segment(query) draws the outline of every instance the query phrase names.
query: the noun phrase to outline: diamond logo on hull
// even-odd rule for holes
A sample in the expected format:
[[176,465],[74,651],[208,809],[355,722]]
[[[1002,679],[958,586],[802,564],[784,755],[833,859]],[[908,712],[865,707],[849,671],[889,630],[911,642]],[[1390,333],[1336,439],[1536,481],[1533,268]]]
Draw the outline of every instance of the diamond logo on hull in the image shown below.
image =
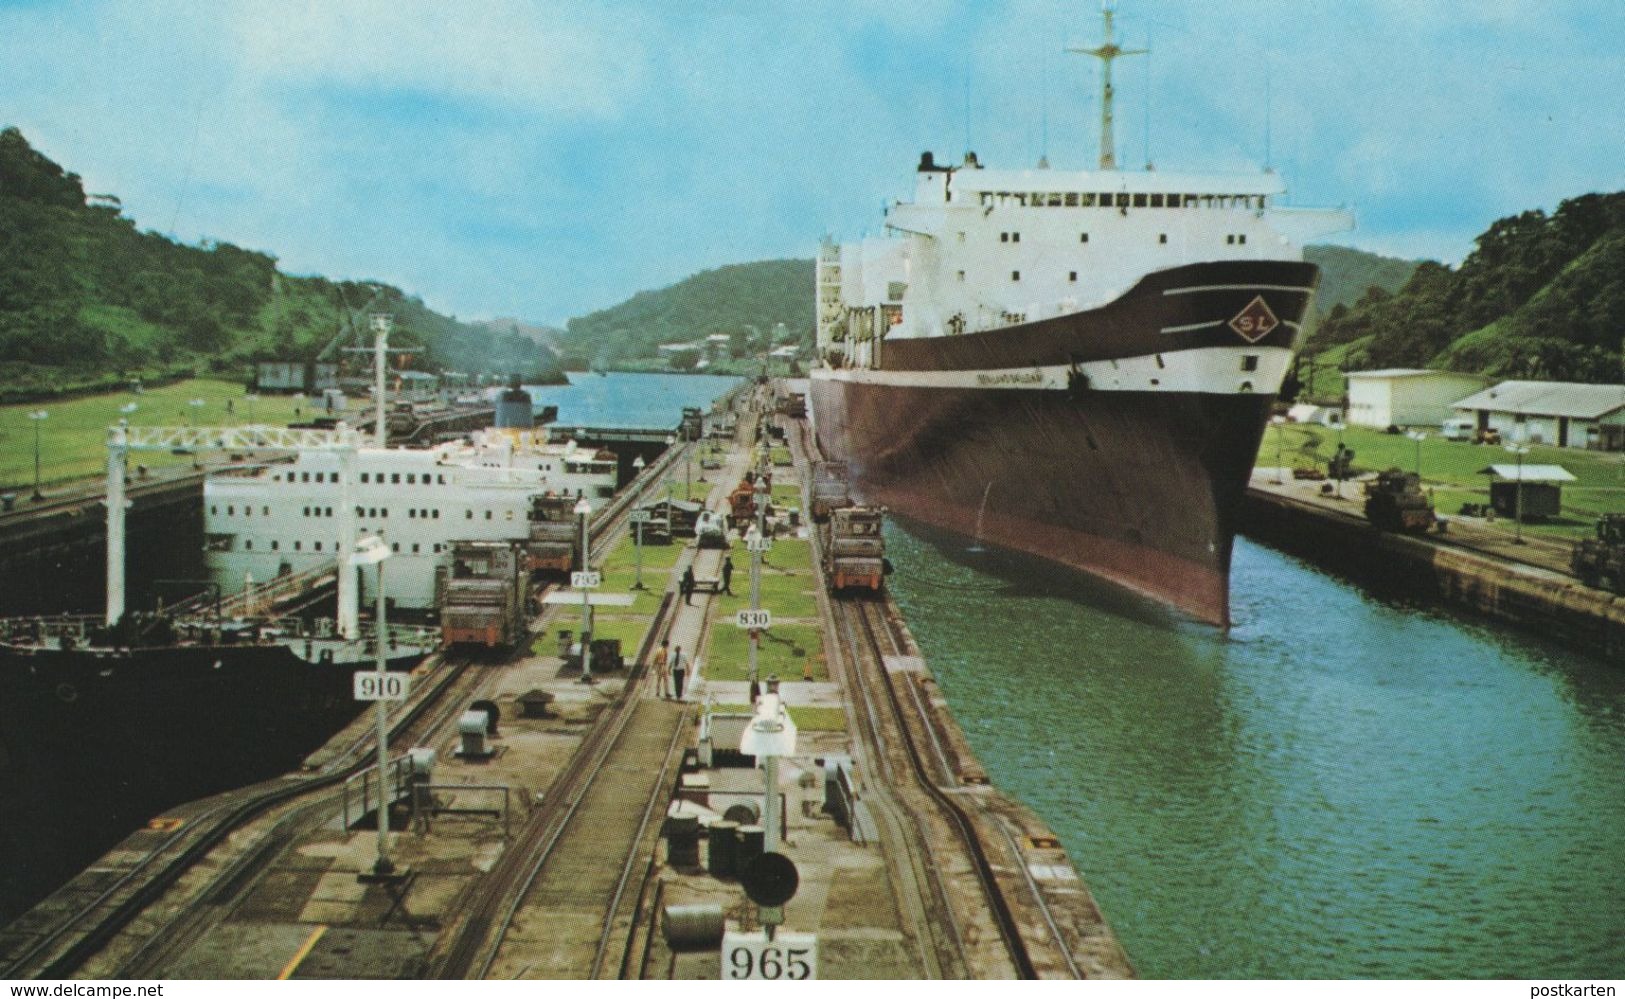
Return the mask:
[[1254,343],[1266,336],[1280,325],[1280,321],[1270,308],[1261,295],[1257,295],[1242,311],[1229,321],[1228,325],[1239,335],[1250,343]]

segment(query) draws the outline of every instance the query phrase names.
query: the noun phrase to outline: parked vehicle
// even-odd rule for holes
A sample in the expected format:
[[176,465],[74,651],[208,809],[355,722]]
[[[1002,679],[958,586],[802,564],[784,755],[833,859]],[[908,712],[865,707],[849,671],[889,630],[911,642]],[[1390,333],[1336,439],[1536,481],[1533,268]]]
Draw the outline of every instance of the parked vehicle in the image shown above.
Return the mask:
[[1432,503],[1421,489],[1419,475],[1392,468],[1379,474],[1377,479],[1366,484],[1365,516],[1373,525],[1383,530],[1416,533],[1425,532],[1434,525],[1436,520]]
[[1597,522],[1595,538],[1582,540],[1574,546],[1571,562],[1573,573],[1587,585],[1625,595],[1625,514],[1609,513],[1602,516]]

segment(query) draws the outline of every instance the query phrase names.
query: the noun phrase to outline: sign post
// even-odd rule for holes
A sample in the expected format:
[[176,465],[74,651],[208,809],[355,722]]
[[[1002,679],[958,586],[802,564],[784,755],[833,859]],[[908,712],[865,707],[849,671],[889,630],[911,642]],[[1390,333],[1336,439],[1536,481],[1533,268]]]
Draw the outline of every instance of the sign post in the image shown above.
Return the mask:
[[376,610],[374,643],[376,652],[375,672],[369,675],[358,672],[354,677],[354,692],[357,700],[374,700],[377,744],[378,784],[377,827],[377,858],[371,873],[362,872],[358,879],[365,882],[394,882],[402,877],[389,858],[389,811],[391,799],[388,787],[388,756],[387,701],[404,700],[409,686],[405,677],[392,677],[387,671],[386,649],[387,629],[383,563],[391,554],[390,547],[378,536],[369,536],[356,544],[352,560],[353,565],[375,565]]

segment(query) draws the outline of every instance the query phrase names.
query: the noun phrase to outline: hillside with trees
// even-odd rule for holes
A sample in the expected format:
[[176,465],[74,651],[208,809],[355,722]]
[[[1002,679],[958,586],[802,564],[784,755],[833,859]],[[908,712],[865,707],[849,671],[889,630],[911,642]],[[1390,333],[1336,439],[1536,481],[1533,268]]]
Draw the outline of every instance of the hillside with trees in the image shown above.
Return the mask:
[[515,370],[542,377],[558,374],[555,357],[519,331],[474,327],[428,309],[422,301],[386,284],[283,275],[273,255],[211,240],[192,247],[155,233],[139,231],[113,195],[86,195],[80,178],[34,150],[16,128],[0,129],[0,315],[0,372],[12,392],[25,395],[77,390],[128,376],[200,371],[245,378],[256,360],[307,360],[358,331],[368,310],[395,314],[398,345],[421,348],[415,367],[497,372]]
[[1476,239],[1474,250],[1456,270],[1431,261],[1420,264],[1397,294],[1370,288],[1354,304],[1333,306],[1314,338],[1321,349],[1341,345],[1345,368],[1434,367],[1488,374],[1495,377],[1608,383],[1622,381],[1621,336],[1625,329],[1625,192],[1610,194],[1590,194],[1563,201],[1551,216],[1539,209],[1500,219]]
[[740,359],[763,346],[776,326],[783,323],[789,342],[811,346],[814,267],[812,259],[789,259],[737,264],[704,271],[663,289],[640,292],[618,305],[570,320],[562,342],[566,367],[636,368],[633,362],[658,358],[660,344],[692,343],[718,333],[730,336],[729,352]]

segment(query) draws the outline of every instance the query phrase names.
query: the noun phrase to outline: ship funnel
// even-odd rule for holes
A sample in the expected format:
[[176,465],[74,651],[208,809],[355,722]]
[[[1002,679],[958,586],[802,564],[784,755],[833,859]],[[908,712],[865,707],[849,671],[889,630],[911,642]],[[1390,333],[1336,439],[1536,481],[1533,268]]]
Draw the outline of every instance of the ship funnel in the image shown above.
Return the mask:
[[535,417],[532,396],[519,384],[519,380],[516,376],[510,382],[509,387],[500,394],[495,405],[495,427],[500,431],[508,431],[512,434],[519,432],[528,432],[534,429]]

